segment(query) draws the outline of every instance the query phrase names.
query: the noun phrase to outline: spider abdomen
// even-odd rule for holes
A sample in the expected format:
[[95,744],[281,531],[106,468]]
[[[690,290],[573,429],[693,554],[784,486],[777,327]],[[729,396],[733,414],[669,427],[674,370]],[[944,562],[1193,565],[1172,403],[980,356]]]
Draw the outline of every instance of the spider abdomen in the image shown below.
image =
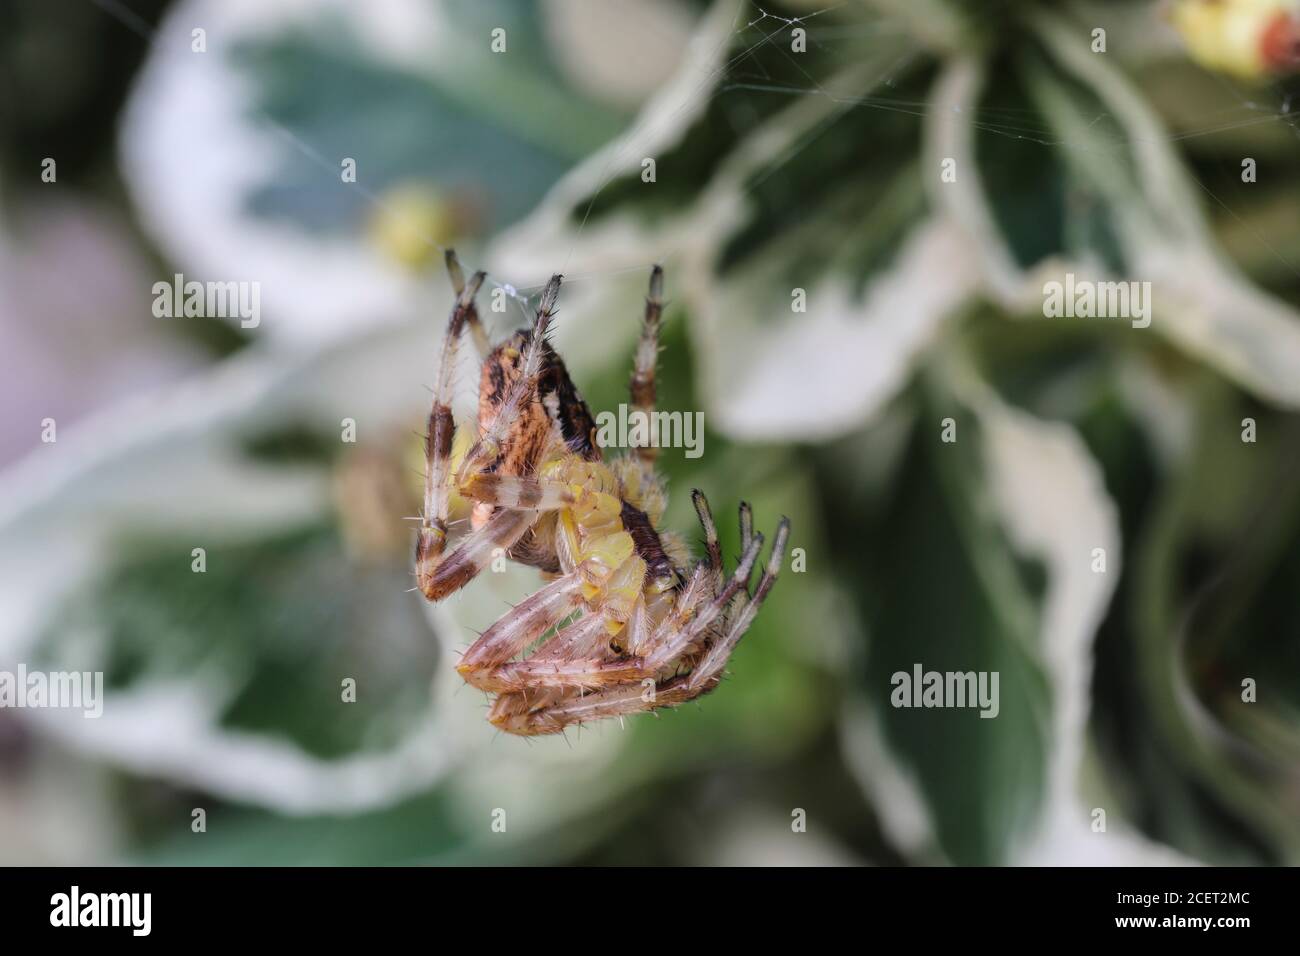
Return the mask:
[[[542,459],[557,434],[568,450],[585,460],[600,461],[601,453],[595,442],[596,426],[590,411],[570,377],[562,360],[547,343],[543,342],[541,348],[541,367],[537,384],[537,401],[529,403],[509,430],[501,458],[492,469],[505,474],[527,475]],[[511,388],[521,375],[520,361],[531,340],[531,332],[518,331],[491,352],[483,362],[480,375],[478,420],[480,434],[486,434],[499,414]]]

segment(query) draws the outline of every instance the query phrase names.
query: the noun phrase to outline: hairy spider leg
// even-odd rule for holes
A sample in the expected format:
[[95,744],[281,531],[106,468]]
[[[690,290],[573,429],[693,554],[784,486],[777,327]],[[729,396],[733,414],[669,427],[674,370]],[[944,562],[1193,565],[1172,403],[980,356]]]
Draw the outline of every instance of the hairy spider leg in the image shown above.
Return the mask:
[[698,489],[692,489],[692,500],[698,517],[705,534],[705,541],[709,566],[713,577],[715,593],[722,588],[724,575],[722,556],[717,529],[708,501],[703,492]]
[[[626,657],[610,660],[603,655],[561,660],[522,660],[503,663],[487,674],[476,675],[484,690],[515,691],[528,687],[577,687],[587,689],[600,689],[614,684],[658,678],[660,671],[679,657],[711,627],[751,572],[762,542],[761,536],[756,536],[754,543],[728,584],[718,596],[706,602],[685,622],[677,615],[670,615],[651,640],[648,653],[642,657]],[[688,593],[681,596],[682,603],[693,599]]]
[[457,669],[468,682],[475,685],[479,674],[485,673],[516,656],[579,607],[581,600],[581,579],[574,573],[556,579],[522,601],[480,635],[462,656]]
[[[468,327],[480,360],[486,359],[492,349],[487,331],[481,320],[473,300],[485,276],[481,271],[470,279],[474,287],[470,292],[468,304],[464,314],[464,322]],[[454,250],[449,248],[445,255],[445,263],[454,293],[459,301],[463,297],[466,287],[463,270]]]
[[711,645],[687,677],[687,687],[692,690],[703,690],[706,684],[712,687],[720,681],[722,670],[735,647],[748,629],[762,604],[775,583],[784,560],[790,525],[788,518],[784,517],[780,521],[768,561],[752,599],[740,606],[728,623],[725,635]]
[[[742,501],[739,506],[739,515],[740,545],[742,554],[747,550],[754,535],[752,509],[748,502]],[[749,582],[746,578],[745,588],[736,597],[732,609],[732,613],[738,613],[749,600]]]
[[440,600],[463,587],[487,567],[498,553],[503,554],[515,545],[538,519],[540,512],[503,510],[492,517],[488,524],[459,539],[455,547],[446,555],[430,555],[417,552],[417,575],[420,587],[427,598],[432,601]]
[[[573,661],[589,666],[609,659],[612,633],[621,632],[626,624],[616,596],[625,589],[624,582],[629,576],[639,581],[644,577],[644,563],[633,554],[608,576],[609,590],[592,590],[588,573],[581,567],[561,576],[519,604],[490,627],[464,654],[456,669],[468,683],[484,691],[503,693],[523,690],[533,685],[528,676],[541,669],[550,674],[567,672]],[[542,644],[525,662],[512,660],[553,629],[556,633]],[[585,686],[585,682],[547,679],[535,683],[560,688]],[[578,608],[583,608],[584,617],[561,629],[560,624]]]
[[650,425],[656,408],[656,371],[663,304],[663,269],[655,264],[651,275],[640,336],[635,354],[634,367],[629,386],[632,409],[642,414],[647,425],[645,430],[646,444],[636,446],[634,450],[643,472],[651,473],[658,454],[658,448],[650,439]]
[[[705,603],[687,620],[679,620],[671,615],[661,624],[657,634],[651,640],[651,647],[645,658],[648,668],[658,670],[678,659],[695,643],[706,636],[716,621],[726,613],[734,597],[744,591],[764,540],[762,534],[755,534],[749,548],[742,556],[734,573],[723,589]],[[699,581],[705,580],[701,573]]]
[[524,600],[485,631],[463,655],[456,669],[469,684],[486,691],[507,692],[523,689],[501,674],[510,661],[555,628],[555,634],[543,643],[529,661],[558,661],[574,656],[582,660],[605,656],[609,639],[604,612],[600,609],[587,608],[583,617],[565,628],[559,628],[563,621],[582,606],[583,576],[576,571],[558,578]]
[[538,384],[544,357],[543,347],[546,333],[550,324],[562,278],[559,274],[553,276],[545,288],[536,314],[531,337],[523,352],[520,376],[512,383],[491,424],[470,448],[458,472],[458,484],[464,485],[470,476],[489,470],[501,457],[506,438],[525,407],[537,398]]
[[[435,391],[426,434],[426,474],[424,508],[416,548],[416,569],[418,586],[429,600],[438,600],[466,585],[488,564],[497,549],[509,550],[526,534],[542,511],[554,510],[572,503],[572,492],[560,483],[485,474],[476,469],[461,469],[457,477],[458,490],[465,497],[503,506],[487,524],[471,533],[449,555],[445,555],[451,483],[451,465],[455,423],[451,406],[454,373],[460,337],[466,324],[478,329],[485,346],[486,338],[473,301],[486,275],[477,271],[466,284],[456,253],[449,250],[445,261],[457,296],[444,339]],[[559,284],[557,275],[550,282],[538,313],[537,327],[543,328],[551,313]],[[536,374],[528,386],[522,378],[512,393],[516,412],[536,386]]]
[[610,639],[601,613],[589,611],[577,620],[564,627],[558,627],[553,635],[549,638],[530,656],[529,660],[561,660],[576,657],[603,656],[609,649]]
[[[690,672],[648,685],[644,679],[636,683],[626,682],[581,695],[571,694],[553,703],[550,696],[537,697],[530,710],[521,693],[498,697],[489,718],[497,725],[515,734],[532,735],[557,733],[574,724],[603,718],[635,714],[679,705],[713,690],[720,682],[721,670],[773,585],[783,561],[789,526],[788,520],[782,518],[767,566],[754,596],[740,616],[728,621],[725,636],[713,644]],[[666,658],[692,644],[725,609],[732,596],[742,590],[741,581],[747,579],[763,537],[751,535],[748,563],[744,559],[726,587],[706,609],[707,623],[701,628],[699,618],[683,629],[681,614],[664,623],[667,633],[659,635]],[[712,570],[701,563],[691,583],[701,585]],[[681,604],[688,607],[694,599],[683,593]]]
[[[569,657],[596,657],[609,654],[609,637],[601,614],[589,612],[566,627],[560,628],[536,650],[530,659],[543,660],[560,660]],[[493,703],[487,719],[497,725],[508,725],[516,718],[532,710],[556,705],[569,696],[581,696],[581,688],[552,688],[526,689],[502,692]]]
[[449,481],[455,422],[451,407],[454,371],[461,333],[472,315],[477,319],[473,300],[485,277],[485,272],[476,272],[467,284],[453,250],[447,250],[446,262],[457,297],[452,308],[442,346],[442,351],[425,438],[426,470],[423,509],[416,550],[416,566],[418,583],[425,596],[433,600],[447,592],[437,573],[446,544],[450,491]]

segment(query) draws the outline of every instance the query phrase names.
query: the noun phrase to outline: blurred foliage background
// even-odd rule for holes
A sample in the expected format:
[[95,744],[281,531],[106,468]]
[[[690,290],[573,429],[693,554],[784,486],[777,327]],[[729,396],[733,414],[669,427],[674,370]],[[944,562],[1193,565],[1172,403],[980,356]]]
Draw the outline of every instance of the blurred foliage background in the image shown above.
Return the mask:
[[[1300,121],[1294,72],[1300,12],[1292,2],[1113,2],[494,0],[487,2],[17,2],[0,47],[0,295],[6,373],[0,377],[0,668],[102,669],[109,695],[99,721],[65,711],[0,710],[0,862],[240,864],[605,863],[1294,864],[1300,860]],[[743,495],[764,530],[788,513],[807,568],[785,573],[714,694],[681,710],[532,741],[497,736],[449,665],[477,631],[538,585],[532,570],[486,575],[439,608],[408,591],[419,438],[450,293],[439,263],[447,245],[490,276],[480,305],[496,335],[520,325],[547,275],[565,272],[556,344],[594,410],[623,402],[649,265],[664,262],[670,304],[661,367],[660,407],[706,413],[703,457],[661,456],[675,494],[665,524],[695,534],[688,488],[709,494],[735,556],[734,509]],[[1000,672],[1000,715],[890,707],[891,673],[925,669]],[[1043,284],[1065,276],[1151,282],[1152,326],[1113,319],[1043,318]],[[262,321],[154,317],[152,285],[173,277],[260,283]],[[460,419],[473,416],[475,372],[464,358]],[[42,419],[57,420],[58,442],[40,443]]]

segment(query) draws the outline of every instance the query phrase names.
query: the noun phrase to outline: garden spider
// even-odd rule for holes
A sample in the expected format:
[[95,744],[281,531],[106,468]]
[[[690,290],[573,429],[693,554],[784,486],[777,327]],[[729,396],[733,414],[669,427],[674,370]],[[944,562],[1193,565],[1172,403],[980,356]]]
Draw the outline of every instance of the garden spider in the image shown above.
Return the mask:
[[[658,448],[641,445],[616,461],[604,462],[591,413],[546,338],[562,278],[556,274],[546,286],[533,324],[492,349],[473,302],[485,274],[478,271],[467,282],[453,251],[445,256],[456,297],[444,342],[426,438],[427,474],[415,562],[419,588],[430,601],[438,601],[470,582],[501,548],[512,560],[539,568],[550,581],[488,628],[463,654],[457,669],[469,684],[496,695],[487,719],[506,732],[523,735],[558,733],[573,723],[678,705],[717,687],[727,659],[751,623],[778,576],[789,532],[788,518],[780,520],[768,563],[751,597],[748,584],[763,543],[746,504],[740,506],[741,558],[733,574],[725,575],[716,528],[705,496],[696,489],[692,498],[706,537],[707,558],[691,566],[686,547],[677,535],[656,530],[667,500],[654,466]],[[477,437],[453,472],[452,379],[460,337],[467,325],[482,358]],[[630,388],[633,409],[652,414],[662,299],[662,269],[653,268]],[[448,501],[452,488],[472,504],[471,531],[448,552]]]

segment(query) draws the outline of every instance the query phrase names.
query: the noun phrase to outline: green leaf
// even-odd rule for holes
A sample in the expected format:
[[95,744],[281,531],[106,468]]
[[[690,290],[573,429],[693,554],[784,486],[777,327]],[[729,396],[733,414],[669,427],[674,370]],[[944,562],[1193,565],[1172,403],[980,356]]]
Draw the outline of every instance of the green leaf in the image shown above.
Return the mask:
[[[1220,377],[1156,350],[1125,354],[1117,361],[1104,350],[1105,337],[1043,324],[1008,345],[1008,322],[991,319],[979,338],[983,375],[1019,406],[1076,426],[1099,466],[1119,512],[1125,558],[1108,611],[1096,638],[1090,731],[1095,751],[1085,778],[1091,804],[1108,812],[1108,845],[1119,826],[1132,827],[1188,856],[1223,864],[1282,862],[1295,857],[1297,832],[1287,808],[1289,770],[1300,756],[1300,687],[1294,679],[1294,544],[1300,532],[1293,480],[1297,416],[1262,406]],[[1243,701],[1243,678],[1256,680],[1257,701]],[[1247,417],[1254,422],[1255,442],[1241,440]]]
[[[1242,404],[1218,382],[1205,382],[1194,395],[1196,432],[1185,464],[1152,503],[1150,519],[1138,543],[1132,616],[1140,697],[1150,714],[1153,735],[1173,766],[1175,783],[1165,790],[1183,813],[1151,824],[1168,840],[1223,863],[1260,862],[1293,863],[1300,858],[1300,823],[1294,811],[1293,774],[1300,761],[1300,682],[1296,681],[1294,640],[1295,542],[1300,539],[1300,497],[1294,481],[1300,426],[1295,415],[1265,415],[1254,408],[1265,437],[1251,444],[1240,440]],[[1254,700],[1247,701],[1243,680],[1255,681]]]
[[[96,655],[110,694],[144,683],[176,680],[198,673],[226,688],[218,724],[234,730],[288,738],[309,754],[333,759],[364,748],[382,749],[396,745],[425,715],[438,648],[417,604],[404,593],[405,568],[369,568],[351,564],[332,529],[318,528],[252,542],[210,542],[204,573],[193,573],[187,540],[119,541],[112,552],[120,561],[105,567],[83,601],[66,607],[49,622],[40,657],[48,664],[65,663],[79,651],[74,644],[87,632],[102,635]],[[342,681],[355,681],[355,702],[343,702]]]
[[[344,155],[356,160],[364,190],[339,188],[338,177],[289,150],[270,176],[248,195],[249,209],[259,216],[288,219],[303,228],[351,234],[373,213],[372,197],[414,182],[425,183],[443,195],[478,195],[480,229],[489,232],[526,215],[564,171],[616,132],[621,118],[591,103],[575,104],[574,95],[547,59],[534,52],[547,46],[530,5],[494,2],[493,10],[464,8],[444,24],[453,31],[444,41],[457,55],[438,59],[436,73],[418,73],[376,60],[341,22],[245,38],[231,50],[232,67],[248,78],[254,96],[247,118],[256,126],[270,120],[334,164]],[[492,54],[488,46],[491,28],[503,27],[519,52],[507,57]]]
[[[937,395],[921,403],[899,470],[867,522],[837,514],[831,538],[839,563],[856,569],[846,584],[856,596],[872,638],[860,671],[860,689],[887,747],[923,796],[940,853],[958,863],[1005,863],[1013,849],[1030,834],[1044,795],[1050,733],[1051,692],[1037,658],[1035,631],[1040,610],[1035,594],[1040,573],[1021,563],[991,513],[979,419]],[[980,718],[978,709],[892,707],[895,673],[911,676],[918,665],[925,671],[999,673],[999,711],[995,719]],[[958,442],[941,444],[939,423],[943,417],[955,417]]]
[[[669,283],[687,303],[705,407],[715,428],[737,439],[831,436],[841,434],[888,400],[939,326],[976,288],[974,265],[948,221],[934,215],[921,188],[917,159],[922,123],[914,111],[894,107],[920,96],[928,78],[927,63],[907,40],[888,38],[852,64],[831,70],[836,58],[818,58],[815,95],[780,83],[726,82],[752,50],[714,67],[719,89],[696,82],[687,95],[674,84],[625,137],[567,178],[532,218],[500,243],[495,251],[512,270],[537,269],[536,249],[565,247],[580,273],[646,265],[670,252]],[[655,157],[666,183],[641,181],[641,156]],[[711,29],[728,37],[726,22],[711,14]],[[738,109],[743,125],[721,122]],[[691,63],[682,76],[696,75],[705,65]],[[774,58],[788,72],[789,56]],[[789,100],[771,94],[787,89]]]
[[[987,284],[1001,305],[1012,312],[1041,315],[1044,281],[1061,281],[1067,272],[1089,280],[1150,282],[1151,329],[1133,329],[1131,335],[1159,334],[1192,357],[1214,367],[1261,398],[1292,407],[1300,404],[1300,316],[1285,303],[1267,296],[1237,272],[1217,248],[1200,213],[1201,198],[1158,118],[1114,66],[1088,50],[1085,38],[1042,9],[1030,18],[1039,44],[1025,46],[1006,63],[988,64],[969,58],[954,58],[935,87],[926,164],[953,157],[959,171],[955,183],[934,183],[934,200],[960,222],[983,264]],[[985,121],[986,109],[1015,110],[1014,120]],[[1025,184],[1025,190],[1008,188],[1011,180]],[[989,79],[996,65],[1001,71],[999,81]]]

